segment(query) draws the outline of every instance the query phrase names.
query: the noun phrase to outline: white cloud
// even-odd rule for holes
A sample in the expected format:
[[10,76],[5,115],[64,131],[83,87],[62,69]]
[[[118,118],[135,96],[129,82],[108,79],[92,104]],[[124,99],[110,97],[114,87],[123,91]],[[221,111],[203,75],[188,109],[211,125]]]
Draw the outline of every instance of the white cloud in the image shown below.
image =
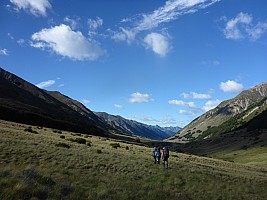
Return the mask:
[[169,100],[168,103],[173,105],[182,106],[188,107],[191,108],[196,108],[195,104],[193,103],[195,102],[187,102],[180,100]]
[[135,39],[136,32],[134,30],[126,29],[121,27],[120,29],[121,30],[117,32],[111,31],[112,32],[112,36],[111,38],[116,41],[118,42],[122,41],[126,41],[129,44],[131,44]]
[[78,31],[74,31],[68,26],[64,24],[60,24],[62,25],[57,26],[47,29],[43,29],[39,32],[32,34],[32,40],[36,43],[32,43],[32,46],[36,48],[47,49],[51,50],[57,54],[75,60],[95,60],[105,53],[104,52],[99,45],[92,41],[90,41],[84,37],[82,33]]
[[103,19],[99,18],[101,17],[96,17],[95,21],[94,19],[88,19],[88,23],[89,27],[91,30],[95,30],[102,26],[103,24]]
[[170,0],[166,1],[165,5],[153,11],[152,13],[148,14],[143,14],[142,13],[141,18],[137,23],[137,25],[133,28],[138,32],[155,28],[164,23],[166,23],[174,20],[183,15],[197,12],[198,10],[203,9],[215,3],[221,1],[219,0]]
[[84,104],[89,104],[91,102],[89,100],[85,99],[83,99],[82,102]]
[[226,82],[221,82],[220,85],[220,89],[227,93],[237,93],[242,91],[244,87],[243,86],[243,85],[234,81],[229,80]]
[[73,30],[77,28],[78,24],[78,22],[80,19],[79,18],[75,19],[73,19],[68,16],[64,18],[64,22],[69,23],[67,24],[71,24],[70,25]]
[[249,36],[252,40],[256,40],[260,38],[267,30],[267,22],[259,22],[257,25],[251,28],[247,28],[247,30],[246,30]]
[[191,95],[187,93],[182,93],[181,96],[183,96],[184,99],[190,98]]
[[191,93],[193,98],[196,99],[210,99],[211,97],[211,95],[209,94],[205,94],[193,92]]
[[59,87],[64,87],[65,85],[64,84],[60,84],[60,85],[57,86]]
[[196,117],[198,113],[197,111],[196,113],[196,109],[194,113],[194,110],[181,110],[183,109],[179,110],[179,114],[184,115],[191,117]]
[[49,0],[10,0],[11,3],[15,5],[17,10],[24,9],[22,10],[28,11],[32,14],[36,16],[46,16],[46,13],[47,9],[51,9],[52,6],[51,5],[49,2]]
[[161,34],[152,32],[154,33],[152,33],[148,34],[144,39],[145,45],[146,43],[146,48],[151,49],[152,49],[153,52],[163,57],[164,56],[167,54],[170,48],[170,47],[169,43],[168,38]]
[[21,38],[22,39],[18,39],[17,42],[20,46],[23,46],[25,44],[25,40]]
[[[110,31],[112,34],[111,38],[117,41],[126,41],[128,44],[139,40],[135,37],[141,32],[150,31],[157,28],[161,25],[175,20],[180,16],[197,12],[198,10],[203,9],[217,2],[222,0],[169,0],[164,3],[166,4],[150,13],[145,13],[139,14],[129,18],[125,18],[121,20],[121,23],[126,23],[128,24],[127,28],[123,27],[119,27],[120,31]],[[146,45],[146,48],[150,48],[157,54],[161,56],[165,56],[169,51],[170,47],[168,39],[164,36],[160,34],[155,36],[155,33],[147,34],[147,35],[143,41]]]
[[207,101],[205,104],[202,109],[206,112],[218,106],[222,101],[217,99],[213,101],[211,100]]
[[241,39],[248,38],[253,41],[254,41],[260,38],[267,30],[267,22],[259,22],[255,25],[254,23],[253,25],[253,17],[247,13],[240,12],[235,18],[234,18],[228,21],[227,22],[225,27],[223,31],[226,38],[229,39],[236,40]]
[[182,98],[189,99],[187,98],[200,99],[210,99],[211,97],[211,95],[210,94],[206,94],[202,93],[190,92],[192,93],[183,93],[180,95],[184,97]]
[[123,106],[118,104],[114,104],[114,107],[118,109],[122,109],[123,107]]
[[8,56],[9,54],[7,49],[0,49],[0,55],[4,56]]
[[36,84],[36,86],[42,89],[48,87],[49,87],[55,84],[57,82],[54,80],[47,80],[49,81],[42,82],[38,84]]
[[131,103],[141,103],[154,101],[155,100],[151,98],[149,94],[144,94],[137,92],[132,94],[131,93],[131,98],[128,100],[130,104]]
[[156,125],[165,126],[172,126],[170,125],[177,126],[184,126],[184,123],[178,121],[170,116],[168,116],[165,118],[161,119],[157,119],[153,117],[149,116],[139,116],[135,115],[134,117],[133,115],[133,118],[144,122],[147,123]]
[[252,20],[252,16],[246,13],[243,13],[241,12],[234,18],[230,20],[226,23],[226,26],[224,30],[224,34],[227,39],[234,39],[232,40],[242,39],[244,36],[241,30],[246,28],[247,25],[251,24]]

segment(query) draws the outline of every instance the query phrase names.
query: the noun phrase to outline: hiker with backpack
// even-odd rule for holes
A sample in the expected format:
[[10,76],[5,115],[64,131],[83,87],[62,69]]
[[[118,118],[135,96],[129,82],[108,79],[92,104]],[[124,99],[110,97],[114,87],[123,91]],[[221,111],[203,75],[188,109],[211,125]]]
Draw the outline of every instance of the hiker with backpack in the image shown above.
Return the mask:
[[167,147],[163,147],[162,152],[162,157],[164,168],[168,168],[168,164],[169,152],[169,148]]
[[156,164],[156,163],[160,164],[160,160],[161,156],[160,149],[159,147],[154,147],[153,154],[154,160],[154,164]]

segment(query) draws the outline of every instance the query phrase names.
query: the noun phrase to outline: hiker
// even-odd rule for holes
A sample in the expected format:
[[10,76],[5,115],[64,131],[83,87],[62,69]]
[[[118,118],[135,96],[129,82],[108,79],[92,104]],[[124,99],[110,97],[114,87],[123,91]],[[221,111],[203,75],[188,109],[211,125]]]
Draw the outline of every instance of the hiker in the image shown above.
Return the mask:
[[168,164],[169,152],[169,148],[167,147],[163,147],[162,152],[162,157],[164,168],[168,168]]
[[154,161],[155,165],[156,163],[160,164],[160,157],[161,159],[160,148],[158,147],[154,147],[153,153]]

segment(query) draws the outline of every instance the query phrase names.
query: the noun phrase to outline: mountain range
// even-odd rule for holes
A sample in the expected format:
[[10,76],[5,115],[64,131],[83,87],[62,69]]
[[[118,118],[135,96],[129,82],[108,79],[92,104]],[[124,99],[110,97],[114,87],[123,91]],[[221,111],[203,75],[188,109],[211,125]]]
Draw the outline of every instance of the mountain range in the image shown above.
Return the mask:
[[173,135],[182,128],[178,127],[164,127],[147,125],[142,123],[137,122],[133,120],[129,120],[117,115],[118,116],[107,114],[109,113],[101,112],[95,112],[95,114],[103,120],[103,121],[116,130],[120,131],[129,135],[135,136],[139,136],[153,139],[160,140],[165,139]]
[[8,120],[18,122],[34,125],[51,127],[52,128],[85,133],[110,137],[114,136],[112,133],[116,132],[116,134],[125,135],[137,136],[160,140],[164,139],[176,133],[181,128],[177,127],[172,127],[164,128],[157,126],[151,126],[134,121],[125,119],[119,116],[115,116],[104,113],[95,113],[87,108],[81,103],[71,98],[56,91],[49,91],[41,89],[17,76],[0,68],[0,119]]

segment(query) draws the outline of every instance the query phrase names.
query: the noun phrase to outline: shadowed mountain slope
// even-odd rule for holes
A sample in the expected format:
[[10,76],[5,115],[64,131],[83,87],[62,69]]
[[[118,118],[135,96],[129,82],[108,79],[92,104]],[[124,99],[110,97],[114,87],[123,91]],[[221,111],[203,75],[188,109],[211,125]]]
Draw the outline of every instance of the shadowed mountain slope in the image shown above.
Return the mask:
[[[100,121],[90,119],[88,116],[83,115],[72,109],[65,104],[55,98],[45,91],[20,78],[19,77],[4,70],[0,68],[0,117],[1,119],[41,126],[45,126],[59,129],[85,133],[96,135],[107,135],[106,128],[103,123],[99,120]],[[97,116],[94,117],[97,119]]]

